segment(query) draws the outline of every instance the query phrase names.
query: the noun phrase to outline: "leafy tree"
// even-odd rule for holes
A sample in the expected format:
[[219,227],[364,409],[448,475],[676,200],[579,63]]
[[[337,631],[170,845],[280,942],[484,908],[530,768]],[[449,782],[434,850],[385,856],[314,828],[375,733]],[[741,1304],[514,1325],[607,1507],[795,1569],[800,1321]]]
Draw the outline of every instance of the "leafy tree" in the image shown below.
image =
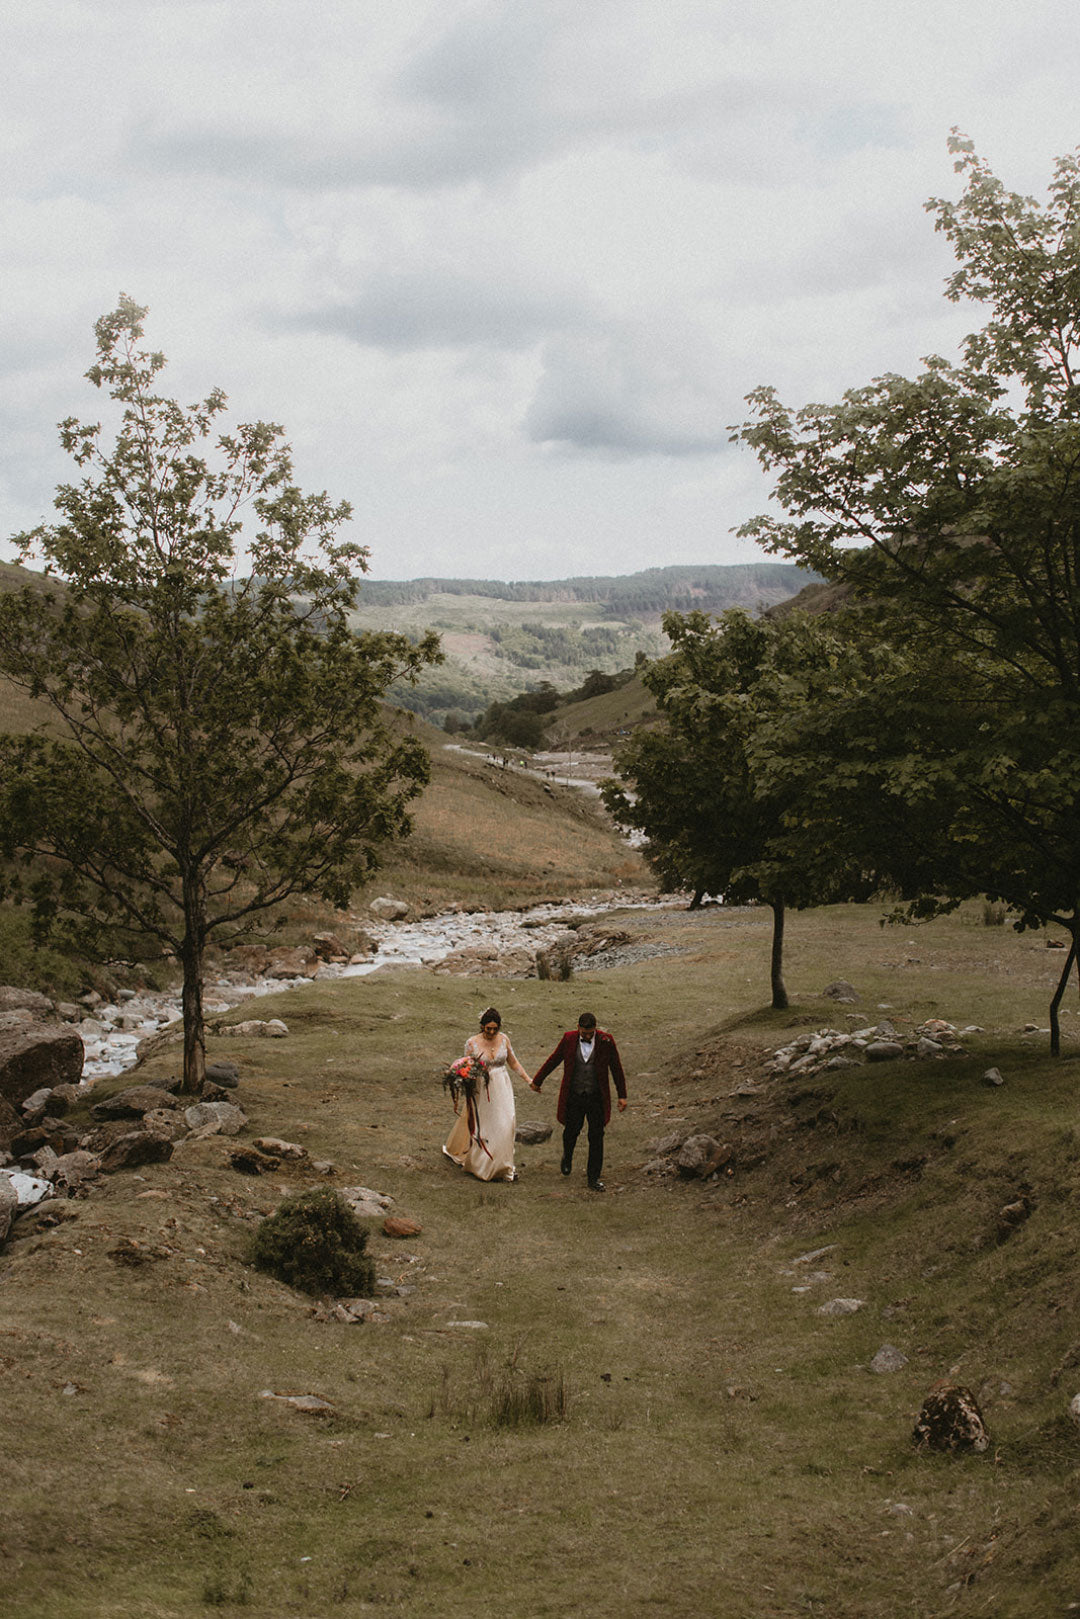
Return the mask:
[[[947,297],[986,305],[990,318],[965,341],[959,364],[932,356],[915,380],[886,374],[839,402],[791,412],[766,387],[749,396],[754,418],[737,432],[776,476],[775,494],[786,516],[758,518],[741,531],[843,583],[907,667],[907,711],[902,682],[886,687],[907,717],[890,740],[883,709],[871,757],[879,777],[902,783],[921,825],[940,829],[935,859],[927,846],[917,866],[924,911],[948,907],[973,890],[1007,902],[1021,927],[1057,923],[1068,931],[1071,948],[1051,1011],[1055,1049],[1057,1007],[1080,943],[1080,383],[1080,163],[1075,155],[1059,159],[1046,204],[1009,192],[955,132],[950,145],[966,187],[959,203],[934,199],[927,205],[956,252],[959,267],[947,284]],[[874,696],[868,688],[859,698],[865,722]]]
[[[60,438],[84,476],[56,492],[57,523],[19,537],[23,557],[43,558],[47,575],[63,583],[0,598],[0,674],[47,705],[50,718],[28,737],[0,737],[0,816],[10,895],[32,901],[39,922],[155,940],[183,966],[184,1089],[199,1090],[205,1067],[202,991],[204,951],[212,934],[228,942],[248,930],[259,915],[296,892],[314,892],[341,906],[375,863],[378,845],[410,830],[406,807],[427,780],[427,757],[402,723],[389,722],[380,703],[393,683],[439,657],[434,636],[414,645],[396,635],[351,633],[347,621],[367,552],[336,537],[351,509],[297,488],[281,427],[257,422],[217,436],[209,459],[202,453],[226,404],[220,391],[187,408],[154,391],[165,358],[140,349],[145,311],[126,298],[96,326],[98,360],[86,375],[120,407],[115,436],[107,446],[100,425],[65,420]],[[236,577],[244,546],[251,576]]]
[[780,700],[792,701],[791,682],[815,655],[813,628],[798,615],[782,620],[754,619],[734,609],[715,623],[702,613],[666,615],[663,626],[674,647],[670,655],[641,669],[641,678],[656,700],[663,726],[636,732],[615,758],[618,781],[603,785],[604,803],[621,824],[645,834],[644,855],[667,887],[690,889],[697,902],[704,893],[721,894],[730,903],[765,903],[774,912],[771,963],[772,1006],[783,1009],[788,1003],[782,972],[786,906],[816,903],[865,887],[862,871],[848,860],[842,834],[827,849],[815,839],[813,863],[787,830],[797,816],[802,782],[780,770],[764,777]]

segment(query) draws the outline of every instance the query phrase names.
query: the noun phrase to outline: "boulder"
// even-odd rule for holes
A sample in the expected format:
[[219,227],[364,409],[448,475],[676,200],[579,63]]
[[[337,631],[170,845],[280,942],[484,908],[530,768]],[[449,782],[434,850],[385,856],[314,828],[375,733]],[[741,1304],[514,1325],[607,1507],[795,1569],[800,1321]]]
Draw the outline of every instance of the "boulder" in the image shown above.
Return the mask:
[[888,1061],[904,1056],[904,1046],[896,1040],[885,1038],[878,1038],[865,1047],[865,1056],[868,1061]]
[[4,1244],[19,1207],[18,1195],[10,1178],[0,1173],[0,1248]]
[[857,991],[849,982],[842,980],[836,980],[825,987],[821,992],[822,996],[844,1004],[855,1004],[860,998]]
[[54,1014],[53,1002],[46,996],[36,991],[8,986],[0,986],[0,1012],[24,1010],[41,1019],[50,1019]]
[[248,1020],[228,1025],[221,1025],[214,1032],[224,1037],[251,1038],[285,1038],[289,1031],[284,1022],[278,1019],[270,1020]]
[[82,1149],[77,1149],[58,1158],[50,1178],[57,1189],[72,1195],[87,1181],[96,1176],[100,1169],[100,1160],[94,1154]]
[[83,1069],[84,1051],[82,1039],[72,1026],[64,1024],[32,1024],[0,1030],[0,1097],[17,1107],[37,1090],[67,1084],[78,1084]]
[[388,896],[381,896],[370,902],[369,911],[381,920],[392,921],[404,920],[410,913],[410,907],[408,903]]
[[730,1156],[730,1149],[706,1133],[688,1137],[682,1144],[676,1162],[679,1174],[686,1178],[705,1178],[714,1173]]
[[836,1298],[819,1306],[816,1313],[823,1316],[844,1316],[856,1313],[865,1307],[865,1301],[852,1298]]
[[93,1105],[90,1110],[93,1118],[99,1121],[128,1118],[140,1118],[149,1112],[175,1108],[179,1105],[176,1098],[166,1090],[155,1086],[145,1085],[128,1088]]
[[280,947],[270,952],[267,970],[272,977],[282,979],[303,977],[312,979],[317,974],[320,963],[314,951],[308,947]]
[[908,1358],[894,1346],[889,1344],[884,1344],[879,1349],[870,1362],[870,1369],[877,1374],[886,1374],[898,1371],[908,1364]]
[[173,1155],[174,1143],[169,1137],[155,1131],[142,1129],[126,1132],[113,1140],[103,1151],[100,1161],[102,1172],[109,1173],[150,1163],[166,1162]]
[[382,1231],[385,1236],[392,1238],[405,1239],[420,1235],[424,1227],[416,1220],[399,1216],[389,1216],[383,1222]]
[[207,1063],[205,1070],[205,1080],[211,1083],[229,1089],[237,1088],[239,1084],[239,1069],[236,1063],[224,1060]]
[[369,1188],[356,1186],[341,1188],[341,1195],[358,1218],[382,1218],[393,1202],[393,1198]]
[[516,1126],[515,1140],[523,1144],[539,1144],[548,1140],[553,1134],[553,1126],[537,1121],[519,1121]]
[[913,1442],[922,1448],[948,1452],[968,1451],[983,1452],[989,1447],[989,1437],[981,1411],[971,1390],[960,1385],[942,1383],[935,1386],[928,1395],[920,1411],[912,1436]]
[[285,1141],[279,1138],[261,1137],[254,1140],[253,1145],[256,1150],[276,1160],[302,1161],[308,1157],[307,1150],[301,1145]]
[[320,933],[313,936],[312,947],[317,957],[322,961],[346,961],[351,953],[349,948],[333,933]]
[[198,1102],[184,1111],[184,1120],[190,1130],[204,1134],[236,1135],[248,1122],[243,1110],[228,1102]]

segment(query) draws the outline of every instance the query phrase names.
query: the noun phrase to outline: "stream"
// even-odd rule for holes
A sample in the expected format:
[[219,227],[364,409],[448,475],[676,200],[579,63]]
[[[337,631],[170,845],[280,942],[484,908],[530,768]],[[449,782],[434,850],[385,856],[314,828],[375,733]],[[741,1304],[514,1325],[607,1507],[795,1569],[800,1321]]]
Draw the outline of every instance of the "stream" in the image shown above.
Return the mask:
[[[450,912],[416,921],[387,922],[364,916],[363,928],[375,946],[374,953],[350,964],[322,963],[314,976],[286,979],[229,972],[205,980],[203,999],[204,1014],[209,1021],[250,1000],[306,986],[313,981],[359,977],[389,966],[432,967],[458,950],[492,945],[499,953],[524,947],[534,954],[551,946],[565,931],[570,920],[595,918],[615,909],[655,907],[657,901],[639,896],[610,894],[585,901],[542,904],[523,911]],[[82,1082],[88,1085],[104,1076],[119,1074],[135,1064],[139,1042],[181,1017],[179,988],[172,992],[120,990],[114,1003],[97,1005],[76,1025],[86,1048]]]

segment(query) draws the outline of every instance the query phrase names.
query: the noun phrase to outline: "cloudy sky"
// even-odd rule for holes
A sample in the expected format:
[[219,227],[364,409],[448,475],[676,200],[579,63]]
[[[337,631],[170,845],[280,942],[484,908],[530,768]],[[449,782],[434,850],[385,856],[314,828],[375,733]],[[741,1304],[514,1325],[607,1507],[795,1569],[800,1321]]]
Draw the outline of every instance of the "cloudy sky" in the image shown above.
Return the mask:
[[1075,84],[1080,58],[1080,9],[1073,0],[891,0],[367,0],[19,0],[0,23],[0,121],[4,153],[0,224],[0,537],[42,521],[70,467],[57,446],[56,421],[100,414],[100,398],[81,377],[93,358],[92,323],[125,292],[150,308],[146,341],[168,354],[167,391],[191,400],[221,385],[239,417],[282,421],[294,446],[300,483],[351,500],[374,577],[458,576],[536,579],[760,556],[729,531],[766,504],[767,486],[751,456],[726,441],[750,388],[771,381],[791,403],[830,398],[884,370],[912,371],[926,352],[949,352],[974,320],[940,295],[951,261],[922,206],[928,196],[958,194],[945,140],[960,126],[1011,188],[1043,195],[1055,157],[1080,143]]

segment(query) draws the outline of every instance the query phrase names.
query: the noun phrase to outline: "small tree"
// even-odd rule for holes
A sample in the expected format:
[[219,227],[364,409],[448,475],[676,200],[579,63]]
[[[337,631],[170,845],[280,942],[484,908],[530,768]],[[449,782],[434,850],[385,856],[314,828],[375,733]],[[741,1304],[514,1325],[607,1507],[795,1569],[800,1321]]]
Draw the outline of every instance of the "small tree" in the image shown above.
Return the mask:
[[[85,475],[56,493],[59,522],[19,537],[23,560],[40,559],[62,587],[30,588],[0,599],[0,674],[47,706],[50,716],[28,737],[0,737],[0,810],[9,897],[32,901],[39,925],[154,940],[183,966],[184,1090],[200,1090],[205,1068],[202,992],[204,951],[212,934],[228,943],[291,894],[313,892],[341,906],[375,863],[379,845],[410,830],[406,806],[427,780],[427,757],[403,724],[388,721],[380,703],[392,685],[440,657],[433,635],[414,645],[398,635],[352,633],[348,618],[367,551],[335,537],[351,508],[298,489],[281,428],[258,421],[217,437],[211,461],[201,453],[227,403],[220,391],[188,408],[153,391],[165,358],[140,350],[145,311],[126,298],[96,325],[98,361],[86,375],[121,407],[115,438],[106,448],[100,424],[61,423],[61,441]],[[236,577],[245,546],[249,577]]]
[[861,874],[846,858],[842,836],[817,849],[814,863],[786,843],[789,825],[797,816],[799,783],[780,772],[765,777],[772,729],[778,717],[780,681],[814,656],[812,629],[797,616],[779,621],[752,618],[736,609],[714,622],[702,613],[666,615],[663,625],[674,647],[670,655],[642,668],[642,680],[655,697],[664,725],[638,731],[616,757],[617,774],[628,787],[608,782],[602,790],[606,805],[620,823],[644,833],[646,858],[668,887],[689,889],[696,899],[708,891],[735,903],[764,903],[772,909],[771,991],[774,1009],[789,1004],[782,974],[786,908],[832,899],[861,886]]

